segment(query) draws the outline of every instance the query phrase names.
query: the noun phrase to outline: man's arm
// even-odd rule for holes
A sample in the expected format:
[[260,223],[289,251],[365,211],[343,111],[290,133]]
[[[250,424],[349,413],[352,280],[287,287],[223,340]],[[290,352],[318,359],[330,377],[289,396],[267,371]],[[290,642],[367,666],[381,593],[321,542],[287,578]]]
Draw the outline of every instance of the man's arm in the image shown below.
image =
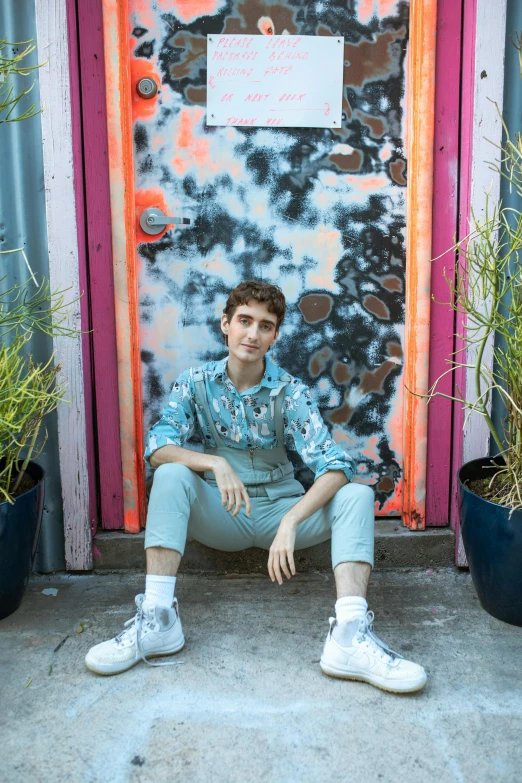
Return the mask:
[[233,508],[232,516],[237,516],[244,501],[246,514],[250,517],[251,505],[250,498],[241,480],[225,458],[206,454],[170,444],[159,448],[153,452],[149,459],[151,466],[155,468],[167,463],[175,463],[183,465],[195,472],[200,472],[209,470],[214,472],[218,488],[221,494],[222,504],[230,512]]
[[152,453],[149,459],[151,467],[156,468],[165,463],[175,463],[184,465],[197,473],[209,470],[213,471],[218,463],[223,460],[219,457],[173,445],[166,445],[159,448]]
[[282,518],[276,535],[269,551],[268,570],[271,580],[283,584],[282,572],[289,578],[296,573],[294,559],[294,550],[297,526],[304,520],[327,503],[341,487],[349,482],[343,470],[334,470],[326,473],[318,478],[308,491],[288,513]]
[[299,524],[325,505],[334,496],[338,490],[353,478],[355,463],[333,441],[308,388],[303,383],[291,390],[292,406],[283,405],[283,413],[287,443],[290,439],[306,465],[314,471],[316,477],[314,483],[308,491],[290,510],[281,520],[278,531],[270,548],[268,570],[271,580],[282,584],[282,572],[289,578],[296,573],[293,554],[295,545],[296,531]]
[[300,500],[284,516],[281,521],[281,525],[290,525],[296,528],[299,524],[325,505],[336,493],[341,487],[348,483],[348,479],[342,470],[331,470],[319,477]]

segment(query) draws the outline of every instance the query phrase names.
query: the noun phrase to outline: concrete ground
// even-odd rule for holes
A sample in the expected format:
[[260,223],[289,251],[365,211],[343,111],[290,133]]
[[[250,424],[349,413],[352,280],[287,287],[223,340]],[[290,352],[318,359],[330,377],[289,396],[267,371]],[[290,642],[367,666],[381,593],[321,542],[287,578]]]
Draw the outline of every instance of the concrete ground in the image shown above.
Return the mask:
[[[121,676],[99,677],[84,668],[84,657],[90,646],[119,632],[133,612],[133,597],[144,588],[144,576],[133,574],[32,577],[20,610],[0,622],[1,781],[12,783],[156,783],[181,781],[298,783],[456,781],[518,781],[522,780],[522,629],[499,622],[481,609],[468,573],[447,568],[373,572],[368,602],[375,613],[375,632],[390,646],[426,667],[429,681],[424,690],[414,695],[392,695],[363,683],[330,679],[317,666],[335,598],[332,572],[298,575],[281,587],[264,576],[203,576],[180,574],[176,588],[187,643],[176,666],[151,668],[142,663]],[[56,597],[41,592],[50,586],[59,589]],[[93,624],[77,634],[76,629],[83,620]]]

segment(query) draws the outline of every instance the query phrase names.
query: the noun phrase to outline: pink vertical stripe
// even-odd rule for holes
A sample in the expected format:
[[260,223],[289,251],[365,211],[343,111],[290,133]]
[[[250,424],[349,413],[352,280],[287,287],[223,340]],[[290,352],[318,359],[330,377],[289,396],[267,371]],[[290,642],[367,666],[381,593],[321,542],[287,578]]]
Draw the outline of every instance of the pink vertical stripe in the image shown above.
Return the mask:
[[[455,266],[455,255],[451,250],[457,229],[458,215],[458,177],[462,0],[438,0],[434,156],[434,187],[432,253],[432,261],[431,290],[436,302],[448,302],[449,290],[443,276],[444,268],[449,277],[453,277]],[[449,515],[451,476],[452,404],[450,400],[438,397],[429,403],[427,474],[426,521],[428,526],[439,526],[448,524]],[[446,363],[453,351],[454,314],[450,308],[432,301],[429,380],[430,387],[450,366]],[[438,391],[451,396],[453,380],[450,374],[438,384]]]
[[112,245],[108,158],[102,7],[101,0],[84,0],[76,5],[75,0],[67,0],[71,23],[77,12],[70,38],[77,48],[76,59],[80,80],[76,79],[76,104],[80,106],[82,122],[75,154],[81,155],[81,145],[83,141],[83,190],[81,201],[84,205],[84,245],[87,249],[88,265],[85,278],[85,291],[89,287],[93,373],[91,380],[95,405],[97,459],[101,523],[104,528],[113,529],[123,527],[123,505],[116,342],[116,330],[114,306],[114,286],[112,268]]
[[[460,165],[459,170],[460,183],[459,202],[459,222],[458,237],[462,238],[468,235],[471,198],[471,174],[473,143],[474,81],[476,25],[476,0],[464,0],[462,68],[461,131]],[[466,560],[463,551],[459,551],[460,527],[457,499],[457,473],[462,463],[463,447],[463,432],[464,412],[460,404],[455,402],[453,416],[453,433],[452,456],[450,522],[456,533],[456,563],[465,566]],[[463,394],[465,390],[465,370],[460,370],[455,373],[454,382],[454,393],[459,389]],[[457,335],[463,333],[463,316],[457,316],[455,330]],[[457,351],[462,348],[462,341],[456,336],[455,349]]]
[[74,0],[67,0],[67,27],[68,39],[73,157],[78,250],[81,328],[83,333],[81,341],[82,351],[86,433],[89,504],[89,517],[92,536],[96,531],[98,515],[97,508],[96,467],[93,405],[93,385],[91,340],[88,332],[90,328],[90,296],[88,280],[86,244],[82,141],[79,61],[76,28],[77,27],[76,12]]

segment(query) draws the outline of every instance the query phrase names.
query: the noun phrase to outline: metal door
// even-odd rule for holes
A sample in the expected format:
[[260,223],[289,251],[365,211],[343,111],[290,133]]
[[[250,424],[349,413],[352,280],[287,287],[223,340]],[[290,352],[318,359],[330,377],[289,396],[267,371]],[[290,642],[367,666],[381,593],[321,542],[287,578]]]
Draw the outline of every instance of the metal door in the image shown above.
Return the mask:
[[[279,283],[288,299],[289,313],[274,354],[276,361],[310,385],[336,440],[356,458],[359,480],[374,486],[379,514],[400,514],[402,450],[402,390],[399,384],[403,357],[406,165],[403,138],[405,86],[404,63],[408,30],[408,4],[379,3],[370,18],[366,3],[258,2],[160,2],[133,0],[129,3],[136,218],[150,206],[191,221],[187,228],[167,227],[153,237],[136,225],[144,430],[156,419],[175,377],[188,366],[225,355],[219,320],[228,291],[243,279],[255,277]],[[237,34],[341,35],[346,39],[342,129],[206,127],[206,35],[220,33]],[[152,97],[147,95],[145,78],[153,80]]]
[[[132,376],[132,396],[120,369],[121,426],[124,461],[132,451],[135,466],[123,471],[129,519],[143,518],[143,496],[139,464],[144,432],[156,418],[176,375],[187,366],[225,355],[218,322],[228,291],[241,280],[254,276],[281,284],[290,308],[275,354],[276,361],[311,386],[336,441],[351,452],[358,465],[357,480],[374,486],[378,514],[401,514],[403,474],[403,371],[405,304],[406,157],[405,153],[406,59],[409,17],[408,3],[393,0],[258,2],[254,0],[128,0],[104,0],[109,120],[112,191],[121,200],[123,224],[130,216],[123,214],[131,185],[134,192],[136,258],[131,260],[130,231],[114,224],[119,202],[112,198],[116,291],[127,287],[129,301],[124,304],[137,319],[119,325],[119,355]],[[205,125],[207,34],[332,35],[345,37],[343,120],[341,129],[214,127]],[[153,237],[140,228],[140,215],[150,207],[191,221],[188,227],[168,226]],[[125,118],[118,86],[128,84],[133,117]],[[139,346],[141,375],[137,370]]]

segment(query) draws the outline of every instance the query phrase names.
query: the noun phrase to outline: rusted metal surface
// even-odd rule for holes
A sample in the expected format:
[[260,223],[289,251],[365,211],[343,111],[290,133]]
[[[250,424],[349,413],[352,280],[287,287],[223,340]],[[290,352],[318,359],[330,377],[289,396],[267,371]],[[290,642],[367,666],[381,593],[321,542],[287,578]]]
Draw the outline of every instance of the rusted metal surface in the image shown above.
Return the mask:
[[137,298],[137,280],[135,259],[134,212],[134,188],[130,101],[128,43],[128,12],[125,0],[103,0],[103,11],[110,183],[116,326],[116,336],[118,352],[118,375],[124,507],[124,527],[127,532],[139,532],[144,515],[145,503],[142,450],[143,432],[141,381],[139,355],[139,332]]
[[[433,140],[436,38],[436,0],[416,0],[411,7],[410,27],[412,55],[409,62],[408,90],[415,98],[415,110],[409,113],[409,154],[422,164],[412,168],[408,183],[406,307],[408,314],[405,344],[407,353],[404,382],[407,389],[424,395],[428,388],[429,361],[431,254],[433,176]],[[425,400],[407,392],[404,398],[404,440],[405,458],[403,508],[403,524],[412,529],[425,529],[427,428],[427,404]]]
[[[186,2],[131,0],[130,5],[130,84],[128,88],[121,40],[115,40],[114,23],[122,37],[126,1],[104,0],[108,66],[114,69],[108,97],[114,225],[119,262],[126,265],[115,278],[118,315],[119,376],[127,519],[140,518],[140,464],[142,409],[133,356],[142,348],[144,427],[155,419],[174,377],[188,365],[224,354],[217,322],[228,290],[240,280],[253,275],[280,283],[291,308],[274,358],[313,387],[336,441],[348,448],[358,462],[358,480],[375,486],[378,514],[402,513],[403,430],[403,340],[405,316],[405,186],[406,182],[405,59],[408,37],[409,5],[386,0],[329,3],[327,7],[309,3]],[[206,68],[205,35],[218,32],[260,34],[329,34],[345,36],[344,119],[340,130],[211,128],[205,125]],[[142,233],[137,222],[143,208],[154,206],[193,219],[190,229],[165,231],[154,240]],[[124,101],[133,106],[136,202],[133,226],[129,220],[129,194],[134,184],[124,155],[126,124],[118,114]],[[158,81],[158,96],[148,101],[138,96],[134,85],[144,74]],[[421,482],[425,454],[412,448]],[[417,407],[409,415],[406,435],[416,432]],[[140,333],[134,332],[137,313],[134,298],[138,276]],[[138,240],[138,255],[126,252],[133,240]],[[416,168],[426,167],[426,161],[413,158]],[[417,342],[415,329],[409,329],[410,339]],[[419,37],[414,54],[424,43]]]
[[[274,358],[313,387],[336,440],[350,451],[358,463],[358,479],[375,487],[378,513],[400,515],[403,460],[401,375],[403,351],[405,276],[405,148],[403,136],[404,66],[408,36],[408,6],[404,3],[330,3],[319,10],[316,3],[203,2],[185,3],[130,0],[131,95],[133,112],[137,220],[144,207],[156,206],[170,214],[191,217],[191,228],[167,231],[152,240],[137,227],[144,418],[145,428],[156,418],[175,376],[188,365],[224,355],[218,320],[229,288],[251,275],[280,283],[291,308]],[[345,36],[344,108],[343,127],[338,130],[310,129],[210,128],[205,125],[207,33],[283,34],[289,33]],[[143,75],[155,79],[161,89],[151,101],[139,98],[134,86]]]

